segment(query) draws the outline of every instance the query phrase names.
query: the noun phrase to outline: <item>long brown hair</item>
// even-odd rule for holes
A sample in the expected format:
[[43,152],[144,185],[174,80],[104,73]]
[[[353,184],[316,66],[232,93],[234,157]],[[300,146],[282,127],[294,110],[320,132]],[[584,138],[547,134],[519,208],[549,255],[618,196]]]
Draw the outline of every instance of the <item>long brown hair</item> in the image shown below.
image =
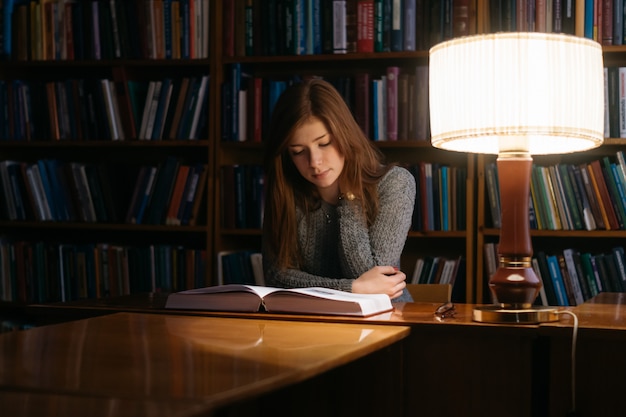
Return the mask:
[[293,163],[288,151],[288,144],[295,130],[313,118],[319,119],[326,127],[333,138],[340,154],[345,157],[345,165],[340,177],[342,186],[362,202],[363,216],[370,225],[378,213],[378,202],[377,183],[390,167],[385,165],[383,155],[365,135],[357,123],[343,98],[332,84],[321,79],[313,78],[292,85],[281,95],[273,110],[267,141],[266,161],[267,189],[264,216],[265,251],[274,261],[277,268],[297,267],[300,261],[297,232],[296,205],[306,214],[320,205],[320,196],[315,186],[302,177]]

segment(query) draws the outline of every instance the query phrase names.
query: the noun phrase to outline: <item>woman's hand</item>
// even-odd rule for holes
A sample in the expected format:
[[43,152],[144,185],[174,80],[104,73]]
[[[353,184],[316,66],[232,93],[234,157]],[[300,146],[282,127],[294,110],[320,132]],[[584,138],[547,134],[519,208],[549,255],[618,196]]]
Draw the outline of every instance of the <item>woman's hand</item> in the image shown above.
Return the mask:
[[406,274],[392,266],[376,266],[363,274],[352,283],[352,293],[378,293],[387,294],[392,299],[399,297],[406,286]]

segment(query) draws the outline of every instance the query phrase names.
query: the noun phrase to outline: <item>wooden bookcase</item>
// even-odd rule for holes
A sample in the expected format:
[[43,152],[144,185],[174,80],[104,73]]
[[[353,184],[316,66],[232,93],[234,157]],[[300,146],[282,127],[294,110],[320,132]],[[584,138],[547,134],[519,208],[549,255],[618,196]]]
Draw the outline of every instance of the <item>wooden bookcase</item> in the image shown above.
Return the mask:
[[[237,31],[228,32],[226,1],[209,1],[209,57],[197,59],[156,59],[141,57],[71,60],[2,60],[0,67],[0,81],[24,80],[31,82],[58,81],[69,79],[117,79],[120,75],[128,79],[143,82],[209,74],[207,105],[202,115],[207,126],[198,140],[145,141],[134,138],[118,141],[107,139],[104,134],[96,140],[45,140],[36,136],[30,141],[0,140],[0,160],[14,160],[32,163],[44,159],[100,164],[110,167],[126,167],[113,170],[116,175],[111,177],[115,196],[128,204],[137,173],[129,168],[143,164],[164,162],[170,155],[192,163],[206,164],[208,175],[204,189],[205,199],[200,209],[202,220],[194,226],[174,226],[162,224],[126,224],[123,220],[116,222],[0,221],[1,238],[39,242],[70,243],[104,243],[133,246],[168,245],[205,251],[206,275],[195,284],[215,284],[217,253],[225,250],[260,249],[261,235],[259,228],[233,228],[224,226],[222,167],[234,165],[260,165],[263,161],[263,143],[223,141],[223,83],[227,81],[233,64],[241,64],[249,74],[264,78],[287,78],[294,75],[350,76],[363,72],[378,77],[391,65],[408,71],[428,64],[428,50],[390,52],[268,56],[264,55],[226,54],[224,48],[225,39],[233,35],[240,43],[245,37],[245,25],[236,25]],[[402,260],[402,268],[410,278],[418,256],[440,256],[465,258],[465,302],[487,301],[483,243],[497,241],[498,230],[490,227],[484,177],[487,157],[446,152],[432,148],[427,137],[412,137],[399,141],[381,141],[377,143],[389,161],[410,165],[427,162],[460,167],[466,170],[465,228],[457,231],[410,231]],[[574,245],[580,248],[609,248],[626,237],[626,231],[542,231],[532,231],[535,252]],[[589,160],[601,155],[614,155],[617,150],[626,148],[626,140],[614,138],[598,149],[581,154],[536,158],[537,163],[571,162]],[[468,33],[490,32],[490,2],[483,0],[468,0],[471,22]],[[626,62],[626,46],[604,46],[605,66],[619,66]],[[147,279],[154,272],[140,269],[131,280]],[[243,1],[233,0],[235,5],[244,5]]]
[[[117,216],[87,221],[77,216],[68,221],[57,218],[42,222],[35,216],[17,220],[3,219],[0,223],[1,242],[15,242],[14,246],[3,246],[5,260],[17,256],[16,260],[3,265],[3,281],[16,267],[21,278],[10,290],[15,302],[48,302],[63,301],[86,296],[101,296],[153,290],[171,291],[209,284],[213,263],[214,151],[213,128],[216,111],[214,96],[198,94],[197,103],[206,103],[201,107],[189,107],[199,116],[196,136],[176,133],[171,139],[164,132],[159,139],[145,140],[139,134],[145,98],[137,104],[136,134],[129,134],[123,121],[124,140],[114,140],[107,130],[113,125],[87,122],[93,132],[80,136],[76,126],[59,138],[50,133],[52,121],[48,117],[49,103],[34,104],[38,93],[46,99],[45,90],[35,89],[40,84],[62,83],[68,80],[80,80],[86,84],[102,80],[129,81],[146,88],[150,82],[170,80],[176,85],[172,97],[178,92],[178,83],[185,79],[207,79],[207,91],[213,91],[210,78],[218,61],[210,42],[218,38],[213,21],[216,17],[215,2],[204,1],[209,20],[195,26],[198,33],[205,33],[207,47],[192,59],[170,59],[164,55],[165,45],[150,53],[146,10],[143,2],[117,0],[117,32],[107,27],[99,29],[102,57],[95,59],[93,45],[85,45],[84,56],[67,59],[58,47],[54,58],[44,59],[32,49],[13,51],[19,53],[28,51],[29,55],[1,61],[0,81],[4,82],[3,94],[17,79],[31,87],[31,108],[44,113],[37,115],[39,123],[30,138],[17,140],[16,135],[0,140],[0,160],[18,161],[30,165],[42,160],[55,160],[64,166],[75,163],[106,167],[104,177],[112,193],[104,196],[105,201],[116,200],[113,209]],[[154,220],[148,219],[148,211],[142,222],[130,222],[126,219],[141,166],[162,167],[169,158],[174,158],[180,165],[203,166],[206,173],[206,183],[196,194],[199,201],[195,221],[181,225],[166,224],[165,215],[169,205],[168,197],[160,210],[155,210]],[[66,6],[64,17],[71,16],[75,23],[81,21],[84,38],[78,34],[72,37],[73,42],[92,42],[92,22],[77,6],[92,7],[92,2],[60,3]],[[67,99],[77,114],[94,103],[106,103],[93,88],[93,98]],[[95,2],[100,24],[112,24],[110,2]],[[95,268],[93,262],[107,262],[111,279],[106,278],[104,268]],[[110,38],[120,33],[121,54],[111,51],[117,44]],[[34,36],[43,49],[51,43],[42,40],[46,35]],[[61,86],[57,91],[57,99],[72,89]],[[164,33],[155,31],[155,45],[163,40]],[[80,249],[86,245],[95,259],[85,256]],[[122,119],[129,114],[122,108],[119,113]],[[159,170],[153,184],[159,185]],[[119,13],[123,7],[127,21]],[[174,107],[172,103],[169,115],[173,117]],[[60,36],[69,35],[60,29]],[[2,115],[0,123],[7,123]],[[157,201],[154,197],[148,207]],[[11,105],[14,112],[19,107]]]
[[[545,228],[536,229],[531,226],[531,237],[535,259],[540,252],[549,255],[563,255],[564,249],[573,249],[578,252],[592,254],[610,254],[613,248],[623,246],[626,230],[622,228],[607,230],[601,227],[591,230],[585,228],[552,230]],[[497,243],[499,238],[499,229],[493,226],[488,193],[487,164],[495,162],[496,156],[478,155],[476,163],[476,190],[477,214],[475,246],[476,247],[475,274],[476,302],[491,303],[492,299],[488,287],[489,275],[486,256],[484,249],[487,243]],[[617,162],[616,153],[626,151],[626,138],[610,135],[599,148],[580,153],[549,155],[534,155],[533,160],[535,165],[543,167],[588,164],[595,160],[601,160],[607,156],[612,164]],[[622,67],[626,65],[626,45],[608,45],[601,40],[605,67]],[[490,32],[489,15],[485,14],[484,24],[485,32]],[[545,286],[546,276],[541,276]],[[570,298],[569,305],[573,305]]]
[[[461,202],[453,201],[460,206],[464,206],[464,227],[457,230],[410,230],[402,258],[402,268],[410,280],[418,257],[429,257],[442,256],[448,259],[463,258],[464,262],[461,274],[464,280],[462,300],[470,301],[474,300],[475,220],[475,157],[471,155],[441,151],[432,147],[427,135],[407,137],[403,140],[381,140],[376,143],[385,155],[388,162],[395,162],[408,166],[424,162],[462,168],[466,173],[464,186],[466,190]],[[428,46],[414,51],[382,52],[357,52],[342,54],[270,55],[247,53],[235,45],[233,54],[222,50],[220,63],[215,70],[215,87],[231,80],[231,69],[233,65],[241,66],[250,79],[255,78],[286,80],[293,76],[320,76],[332,81],[345,76],[357,90],[356,74],[368,73],[372,79],[385,75],[387,67],[398,66],[401,72],[413,73],[418,66],[428,67]],[[222,195],[224,188],[233,186],[222,171],[223,167],[235,165],[263,164],[263,145],[251,139],[242,141],[222,140],[217,136],[216,141],[216,196]],[[261,250],[261,233],[259,228],[239,228],[225,225],[224,214],[234,210],[232,201],[228,207],[220,198],[215,198],[215,252],[243,249]],[[245,37],[245,25],[239,25],[230,33],[228,2],[218,5],[217,11],[225,17],[217,20],[217,24],[222,26],[218,31],[224,34],[225,41],[235,40],[241,42]],[[471,16],[470,33],[475,33],[478,19],[476,15],[476,1],[472,0],[468,3],[468,12]],[[217,133],[221,132],[224,116],[218,120]],[[346,93],[348,103],[354,105],[351,94]],[[215,48],[224,48],[225,42]]]

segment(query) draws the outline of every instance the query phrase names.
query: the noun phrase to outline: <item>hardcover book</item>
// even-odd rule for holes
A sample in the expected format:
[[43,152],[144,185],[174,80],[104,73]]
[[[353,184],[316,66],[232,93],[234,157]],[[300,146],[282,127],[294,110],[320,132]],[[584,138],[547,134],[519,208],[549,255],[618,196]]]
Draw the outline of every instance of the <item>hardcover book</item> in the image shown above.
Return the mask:
[[314,287],[287,289],[250,285],[229,284],[195,289],[169,294],[164,308],[171,309],[206,310],[217,311],[251,312],[264,311],[272,313],[289,313],[358,316],[363,317],[390,311],[394,309],[388,296],[384,294],[357,294],[326,288]]

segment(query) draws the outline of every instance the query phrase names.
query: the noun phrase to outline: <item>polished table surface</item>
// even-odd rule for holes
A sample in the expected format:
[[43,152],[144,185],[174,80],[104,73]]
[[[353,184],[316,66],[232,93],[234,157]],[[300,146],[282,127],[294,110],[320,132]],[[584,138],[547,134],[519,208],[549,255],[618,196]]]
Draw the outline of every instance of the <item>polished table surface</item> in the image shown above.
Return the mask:
[[[433,315],[438,303],[397,303],[391,312],[365,318],[258,313],[252,314],[197,311],[176,311],[163,309],[166,294],[142,294],[134,296],[86,302],[80,301],[62,305],[29,306],[26,312],[34,318],[89,316],[112,313],[121,310],[196,317],[242,318],[252,320],[384,325],[391,326],[410,326],[412,332],[404,341],[404,367],[407,371],[403,378],[407,393],[404,408],[407,416],[417,409],[424,415],[500,416],[505,409],[510,416],[564,416],[570,408],[572,375],[571,360],[572,339],[574,319],[563,313],[557,322],[527,325],[506,325],[479,323],[472,320],[472,312],[476,305],[457,304],[455,317],[442,320]],[[626,367],[626,293],[602,293],[580,306],[556,308],[561,311],[574,313],[578,319],[576,398],[581,415],[616,415],[614,410],[623,410],[623,371]],[[510,404],[516,404],[515,411],[510,410]]]
[[[343,324],[215,317],[204,317],[133,313],[116,313],[109,315],[52,325],[0,335],[0,402],[3,416],[79,415],[95,416],[104,415],[191,415],[290,385],[356,360],[401,340],[409,334],[409,328],[402,326],[377,326],[369,324]],[[49,414],[54,407],[65,409],[78,408],[71,412]],[[93,411],[86,413],[81,404],[86,404]]]

